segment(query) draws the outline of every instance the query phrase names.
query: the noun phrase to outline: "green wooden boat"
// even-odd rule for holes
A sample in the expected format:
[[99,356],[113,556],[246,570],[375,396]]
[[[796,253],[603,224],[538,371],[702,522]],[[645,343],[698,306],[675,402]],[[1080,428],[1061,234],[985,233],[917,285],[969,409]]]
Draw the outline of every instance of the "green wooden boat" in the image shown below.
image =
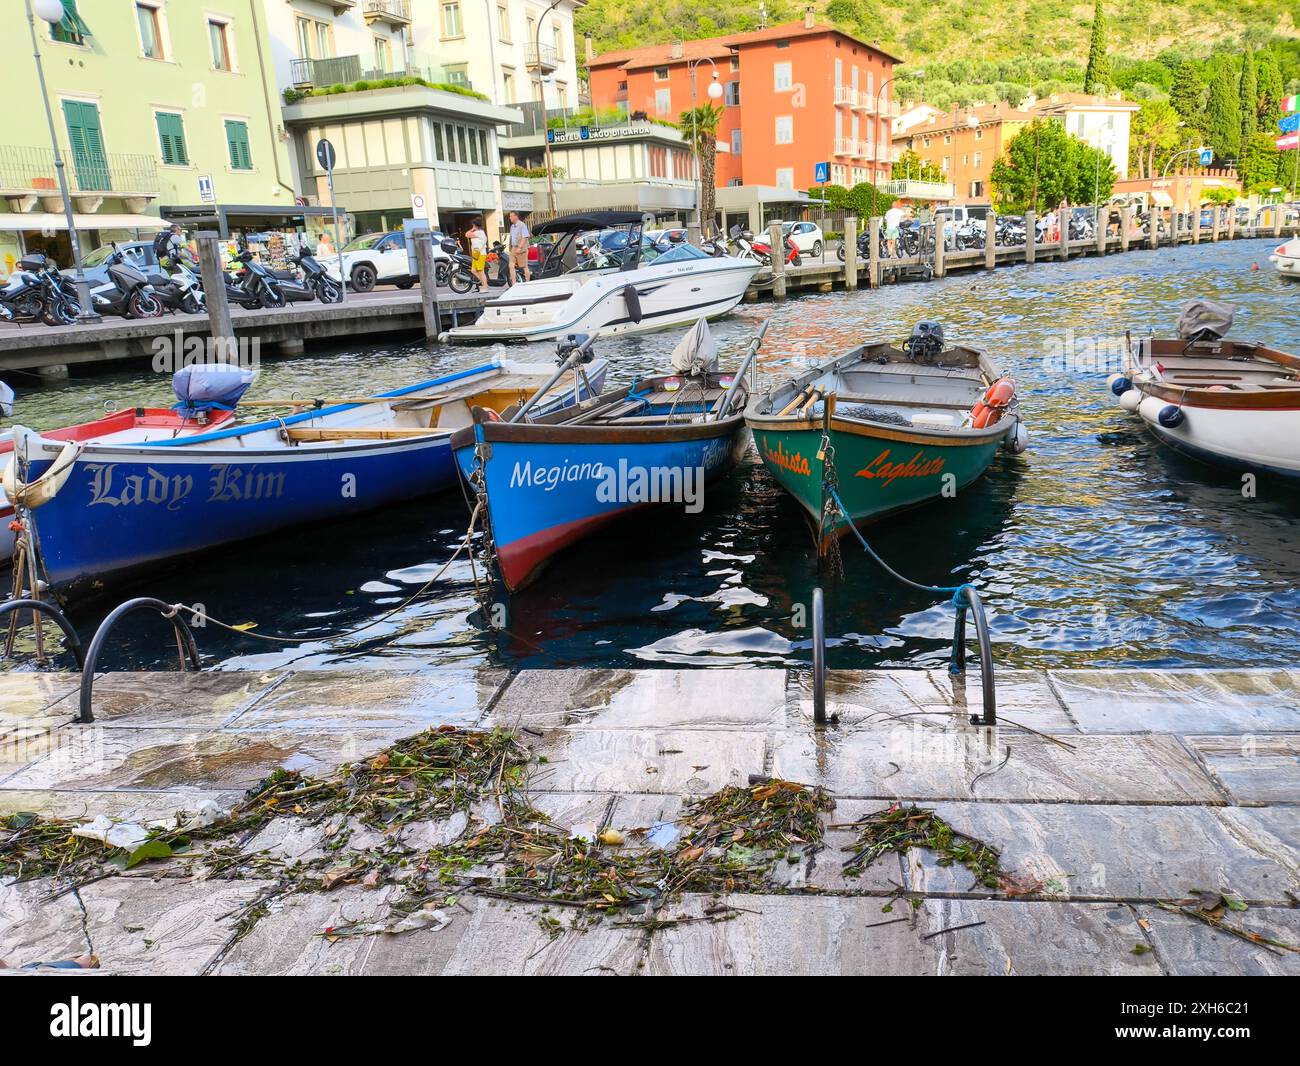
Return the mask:
[[[1027,441],[1011,382],[976,348],[943,346],[941,329],[933,325],[901,344],[875,343],[864,345],[829,363],[756,394],[744,412],[759,454],[771,475],[801,504],[824,542],[847,531],[849,517],[857,526],[959,491],[984,474],[999,447],[1021,452]],[[830,519],[823,519],[828,472],[843,507]]]

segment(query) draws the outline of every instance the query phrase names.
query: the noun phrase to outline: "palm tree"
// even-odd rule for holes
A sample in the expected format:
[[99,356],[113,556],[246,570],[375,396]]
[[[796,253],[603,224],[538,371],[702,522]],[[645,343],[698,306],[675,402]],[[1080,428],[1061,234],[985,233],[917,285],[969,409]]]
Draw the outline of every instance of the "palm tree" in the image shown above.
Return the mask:
[[700,106],[681,112],[679,126],[699,163],[700,201],[698,206],[702,232],[706,235],[711,232],[715,221],[716,153],[719,122],[724,110],[722,106],[706,103]]

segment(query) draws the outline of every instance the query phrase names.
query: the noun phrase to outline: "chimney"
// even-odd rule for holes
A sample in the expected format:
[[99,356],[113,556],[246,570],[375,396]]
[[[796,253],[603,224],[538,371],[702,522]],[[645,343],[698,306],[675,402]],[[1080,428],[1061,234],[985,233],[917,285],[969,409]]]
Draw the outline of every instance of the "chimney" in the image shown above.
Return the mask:
[[596,57],[592,35],[588,32],[584,36],[585,59],[588,64]]
[[805,8],[803,24],[806,29],[811,29],[815,27],[815,13],[812,5]]
[[684,42],[680,40],[672,42],[670,53],[670,58],[674,60],[679,60],[683,58],[684,54]]

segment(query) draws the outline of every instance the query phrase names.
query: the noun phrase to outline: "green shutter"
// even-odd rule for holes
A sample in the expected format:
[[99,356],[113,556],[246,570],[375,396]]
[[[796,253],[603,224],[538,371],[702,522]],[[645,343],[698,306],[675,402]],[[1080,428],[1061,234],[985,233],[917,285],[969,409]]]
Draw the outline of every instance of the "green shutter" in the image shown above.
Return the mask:
[[167,165],[184,166],[188,165],[188,159],[181,116],[173,113],[157,112],[156,118],[163,163]]
[[252,165],[247,123],[241,121],[225,120],[225,129],[230,165],[233,170],[252,170]]
[[78,188],[82,191],[107,191],[111,189],[111,185],[98,109],[94,104],[76,101],[63,101],[63,107],[73,158]]

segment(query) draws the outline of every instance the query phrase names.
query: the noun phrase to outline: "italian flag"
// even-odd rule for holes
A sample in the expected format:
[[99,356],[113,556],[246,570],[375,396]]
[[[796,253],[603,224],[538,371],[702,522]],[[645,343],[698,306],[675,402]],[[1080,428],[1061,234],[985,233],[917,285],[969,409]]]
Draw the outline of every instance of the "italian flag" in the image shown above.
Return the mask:
[[1282,103],[1282,109],[1284,113],[1294,113],[1300,110],[1300,96],[1293,95],[1283,98]]

